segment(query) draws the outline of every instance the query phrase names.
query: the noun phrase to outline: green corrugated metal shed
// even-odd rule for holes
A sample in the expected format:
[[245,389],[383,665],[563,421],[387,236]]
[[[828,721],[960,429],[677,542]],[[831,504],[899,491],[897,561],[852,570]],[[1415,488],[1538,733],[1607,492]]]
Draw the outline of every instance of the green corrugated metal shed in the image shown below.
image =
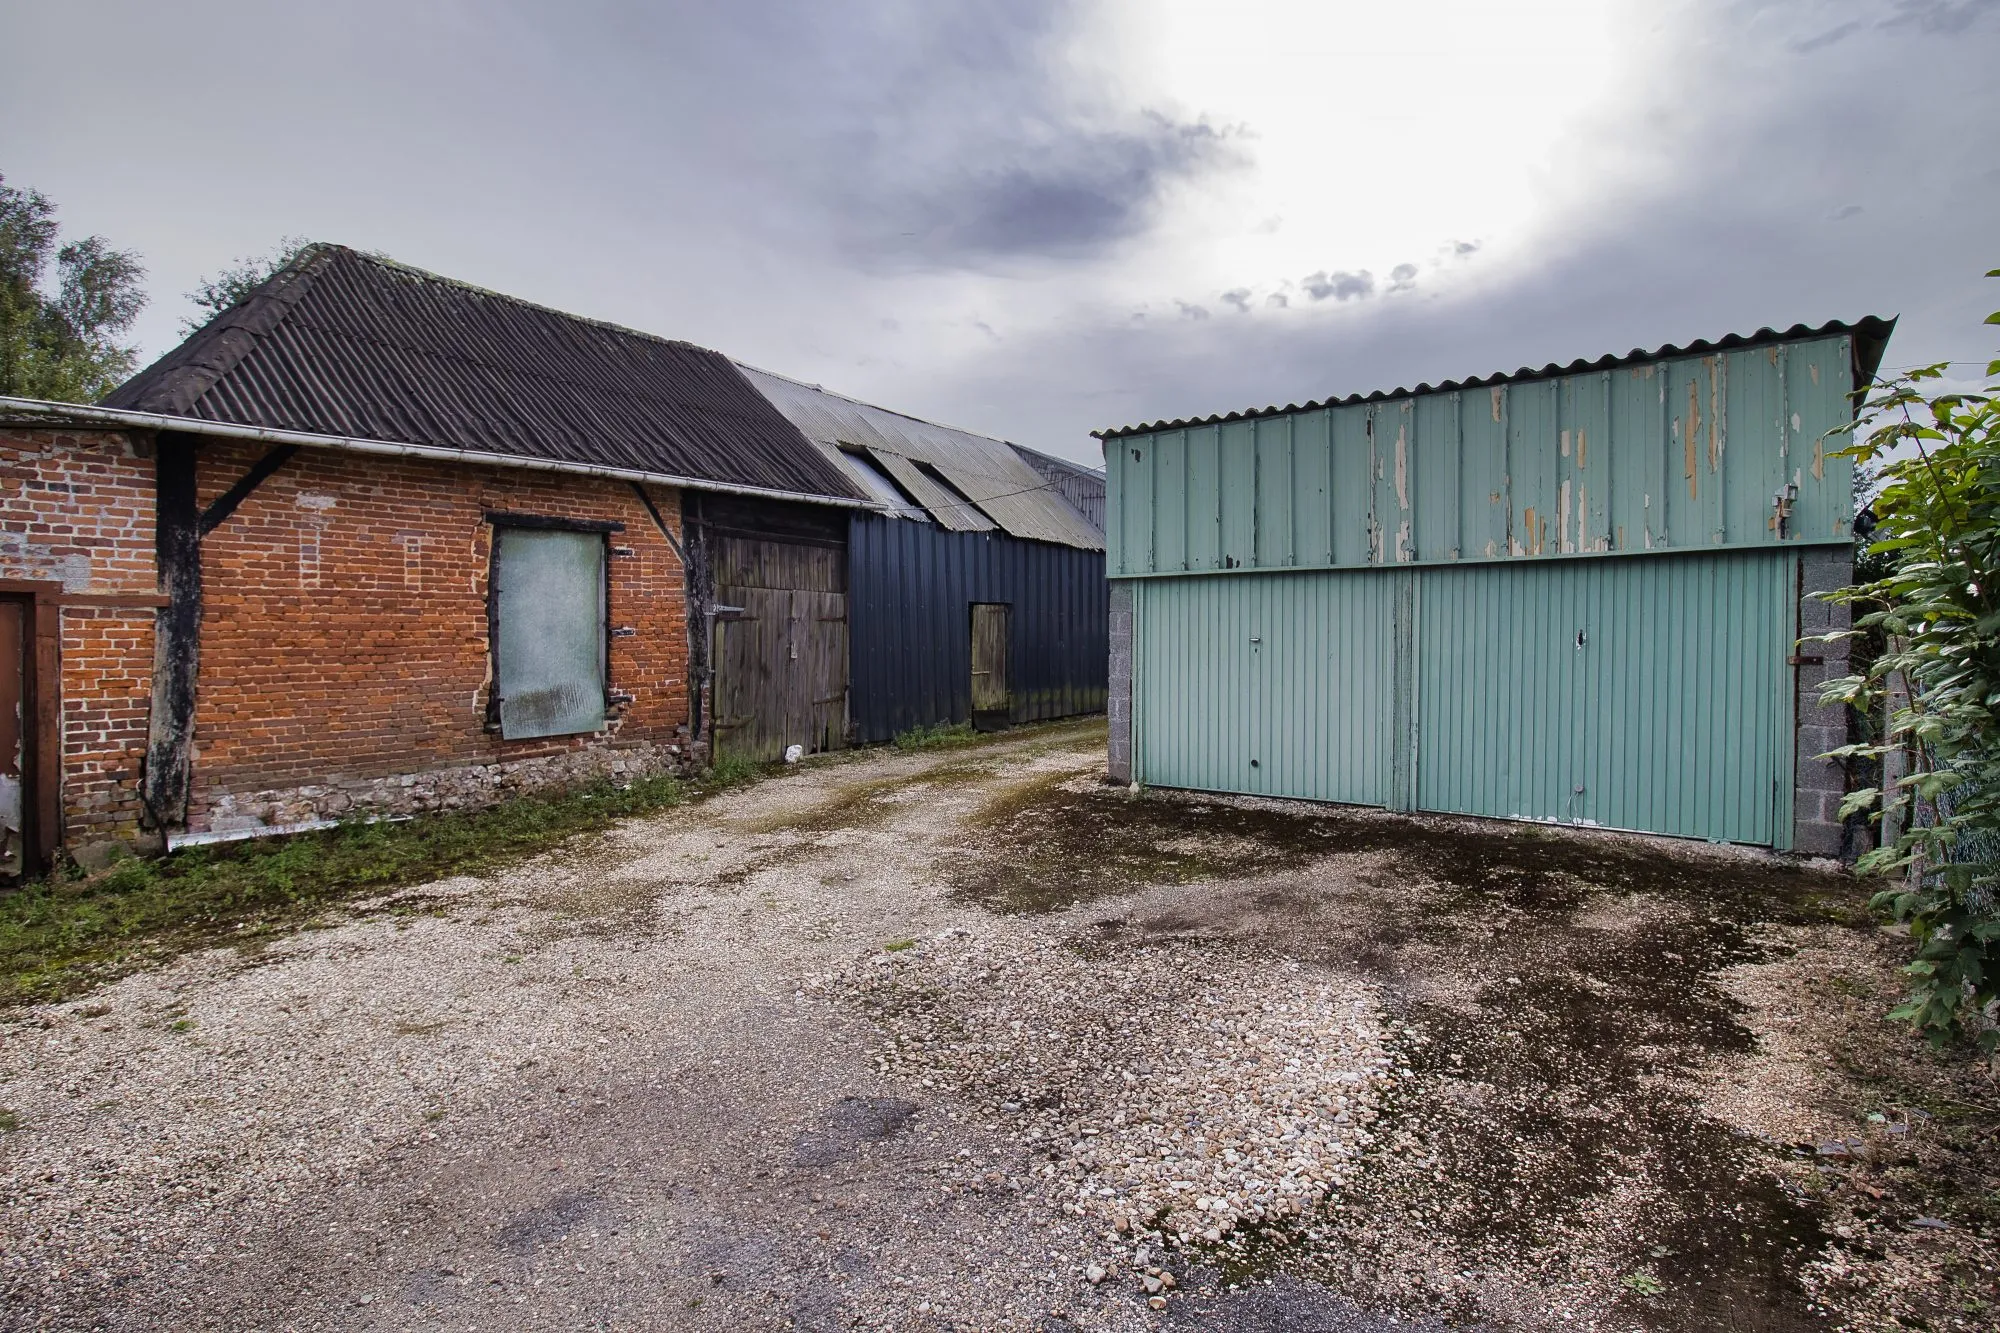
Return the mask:
[[1871,378],[1893,324],[1875,320],[1753,335],[1431,388],[1105,433],[1110,573],[1130,605],[1128,715],[1121,717],[1114,610],[1114,771],[1121,724],[1129,729],[1129,776],[1154,784],[1606,826],[1775,846],[1793,846],[1799,682],[1794,678],[1808,548],[1851,549],[1852,463],[1836,456],[1855,384]]

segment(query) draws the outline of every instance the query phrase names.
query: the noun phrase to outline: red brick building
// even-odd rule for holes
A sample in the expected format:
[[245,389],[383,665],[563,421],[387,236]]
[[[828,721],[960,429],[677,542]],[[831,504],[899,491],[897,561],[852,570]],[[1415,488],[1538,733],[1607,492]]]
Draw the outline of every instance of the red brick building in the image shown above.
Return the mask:
[[14,693],[16,735],[0,735],[0,816],[18,864],[117,840],[144,844],[482,802],[511,786],[677,767],[690,757],[704,624],[690,612],[683,501],[691,492],[730,497],[738,511],[835,516],[867,503],[864,491],[716,353],[555,312],[331,246],[316,247],[95,408],[0,399],[0,694]]

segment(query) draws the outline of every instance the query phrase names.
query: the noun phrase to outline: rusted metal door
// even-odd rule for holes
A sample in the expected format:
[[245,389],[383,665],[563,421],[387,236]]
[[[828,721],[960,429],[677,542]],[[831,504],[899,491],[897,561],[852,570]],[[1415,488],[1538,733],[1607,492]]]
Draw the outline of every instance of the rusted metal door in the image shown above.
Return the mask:
[[25,869],[25,834],[30,803],[27,781],[29,762],[30,713],[28,695],[28,653],[31,643],[29,603],[16,599],[0,599],[0,879],[17,878]]
[[974,603],[971,607],[971,703],[974,725],[982,729],[1004,727],[1009,719],[1011,700],[1008,673],[1010,606],[1000,603]]

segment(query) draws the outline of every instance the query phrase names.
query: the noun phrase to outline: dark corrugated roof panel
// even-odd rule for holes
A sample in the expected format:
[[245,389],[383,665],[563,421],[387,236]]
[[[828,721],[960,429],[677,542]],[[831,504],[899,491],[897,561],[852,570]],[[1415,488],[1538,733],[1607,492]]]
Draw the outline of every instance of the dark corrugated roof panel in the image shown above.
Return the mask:
[[1551,363],[1539,369],[1524,367],[1514,372],[1417,386],[1286,405],[1094,431],[1091,435],[1101,440],[1160,431],[1270,417],[1330,407],[1402,399],[1427,394],[1546,379],[1565,375],[1653,362],[1673,358],[1839,334],[1854,334],[1856,384],[1871,381],[1897,317],[1869,317],[1854,322],[1830,321],[1814,328],[1800,323],[1779,331],[1766,326],[1749,335],[1729,335],[1714,341],[1698,340],[1683,347],[1669,344],[1653,350],[1635,349],[1621,356],[1608,354],[1593,361],[1577,360],[1565,365]]
[[315,245],[252,294],[114,392],[103,405],[237,424],[603,466],[777,491],[860,499],[869,498],[717,352],[560,312],[332,245]]

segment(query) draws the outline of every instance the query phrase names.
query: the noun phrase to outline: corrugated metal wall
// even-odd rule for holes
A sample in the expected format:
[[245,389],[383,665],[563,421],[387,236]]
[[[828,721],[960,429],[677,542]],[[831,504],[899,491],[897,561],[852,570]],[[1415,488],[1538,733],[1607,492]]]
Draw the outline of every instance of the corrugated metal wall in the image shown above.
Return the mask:
[[1113,577],[1255,569],[1355,567],[1778,545],[1772,496],[1787,483],[1798,487],[1782,539],[1785,544],[1850,541],[1852,463],[1826,455],[1838,445],[1821,437],[1848,420],[1853,373],[1851,335],[1843,334],[1473,388],[1107,438],[1109,568]]
[[1146,582],[1139,586],[1135,694],[1136,777],[1156,785],[1380,805],[1390,804],[1394,699],[1393,574],[1358,571]]
[[1102,711],[1108,682],[1108,590],[1102,553],[989,533],[944,531],[934,524],[880,516],[857,516],[851,521],[849,547],[851,658],[850,715],[863,742],[885,741],[915,726],[971,719],[971,605],[976,602],[1010,604],[1008,673],[1015,723]]
[[1775,551],[1422,570],[1417,580],[1417,806],[1426,810],[1566,822],[1765,845],[1790,842],[1791,671],[1786,662],[1794,632],[1795,553]]
[[1140,580],[1135,585],[1134,777],[1151,784],[1482,815],[1560,821],[1785,847],[1791,842],[1791,672],[1785,661],[1795,630],[1796,553],[1780,550],[1553,562]]

